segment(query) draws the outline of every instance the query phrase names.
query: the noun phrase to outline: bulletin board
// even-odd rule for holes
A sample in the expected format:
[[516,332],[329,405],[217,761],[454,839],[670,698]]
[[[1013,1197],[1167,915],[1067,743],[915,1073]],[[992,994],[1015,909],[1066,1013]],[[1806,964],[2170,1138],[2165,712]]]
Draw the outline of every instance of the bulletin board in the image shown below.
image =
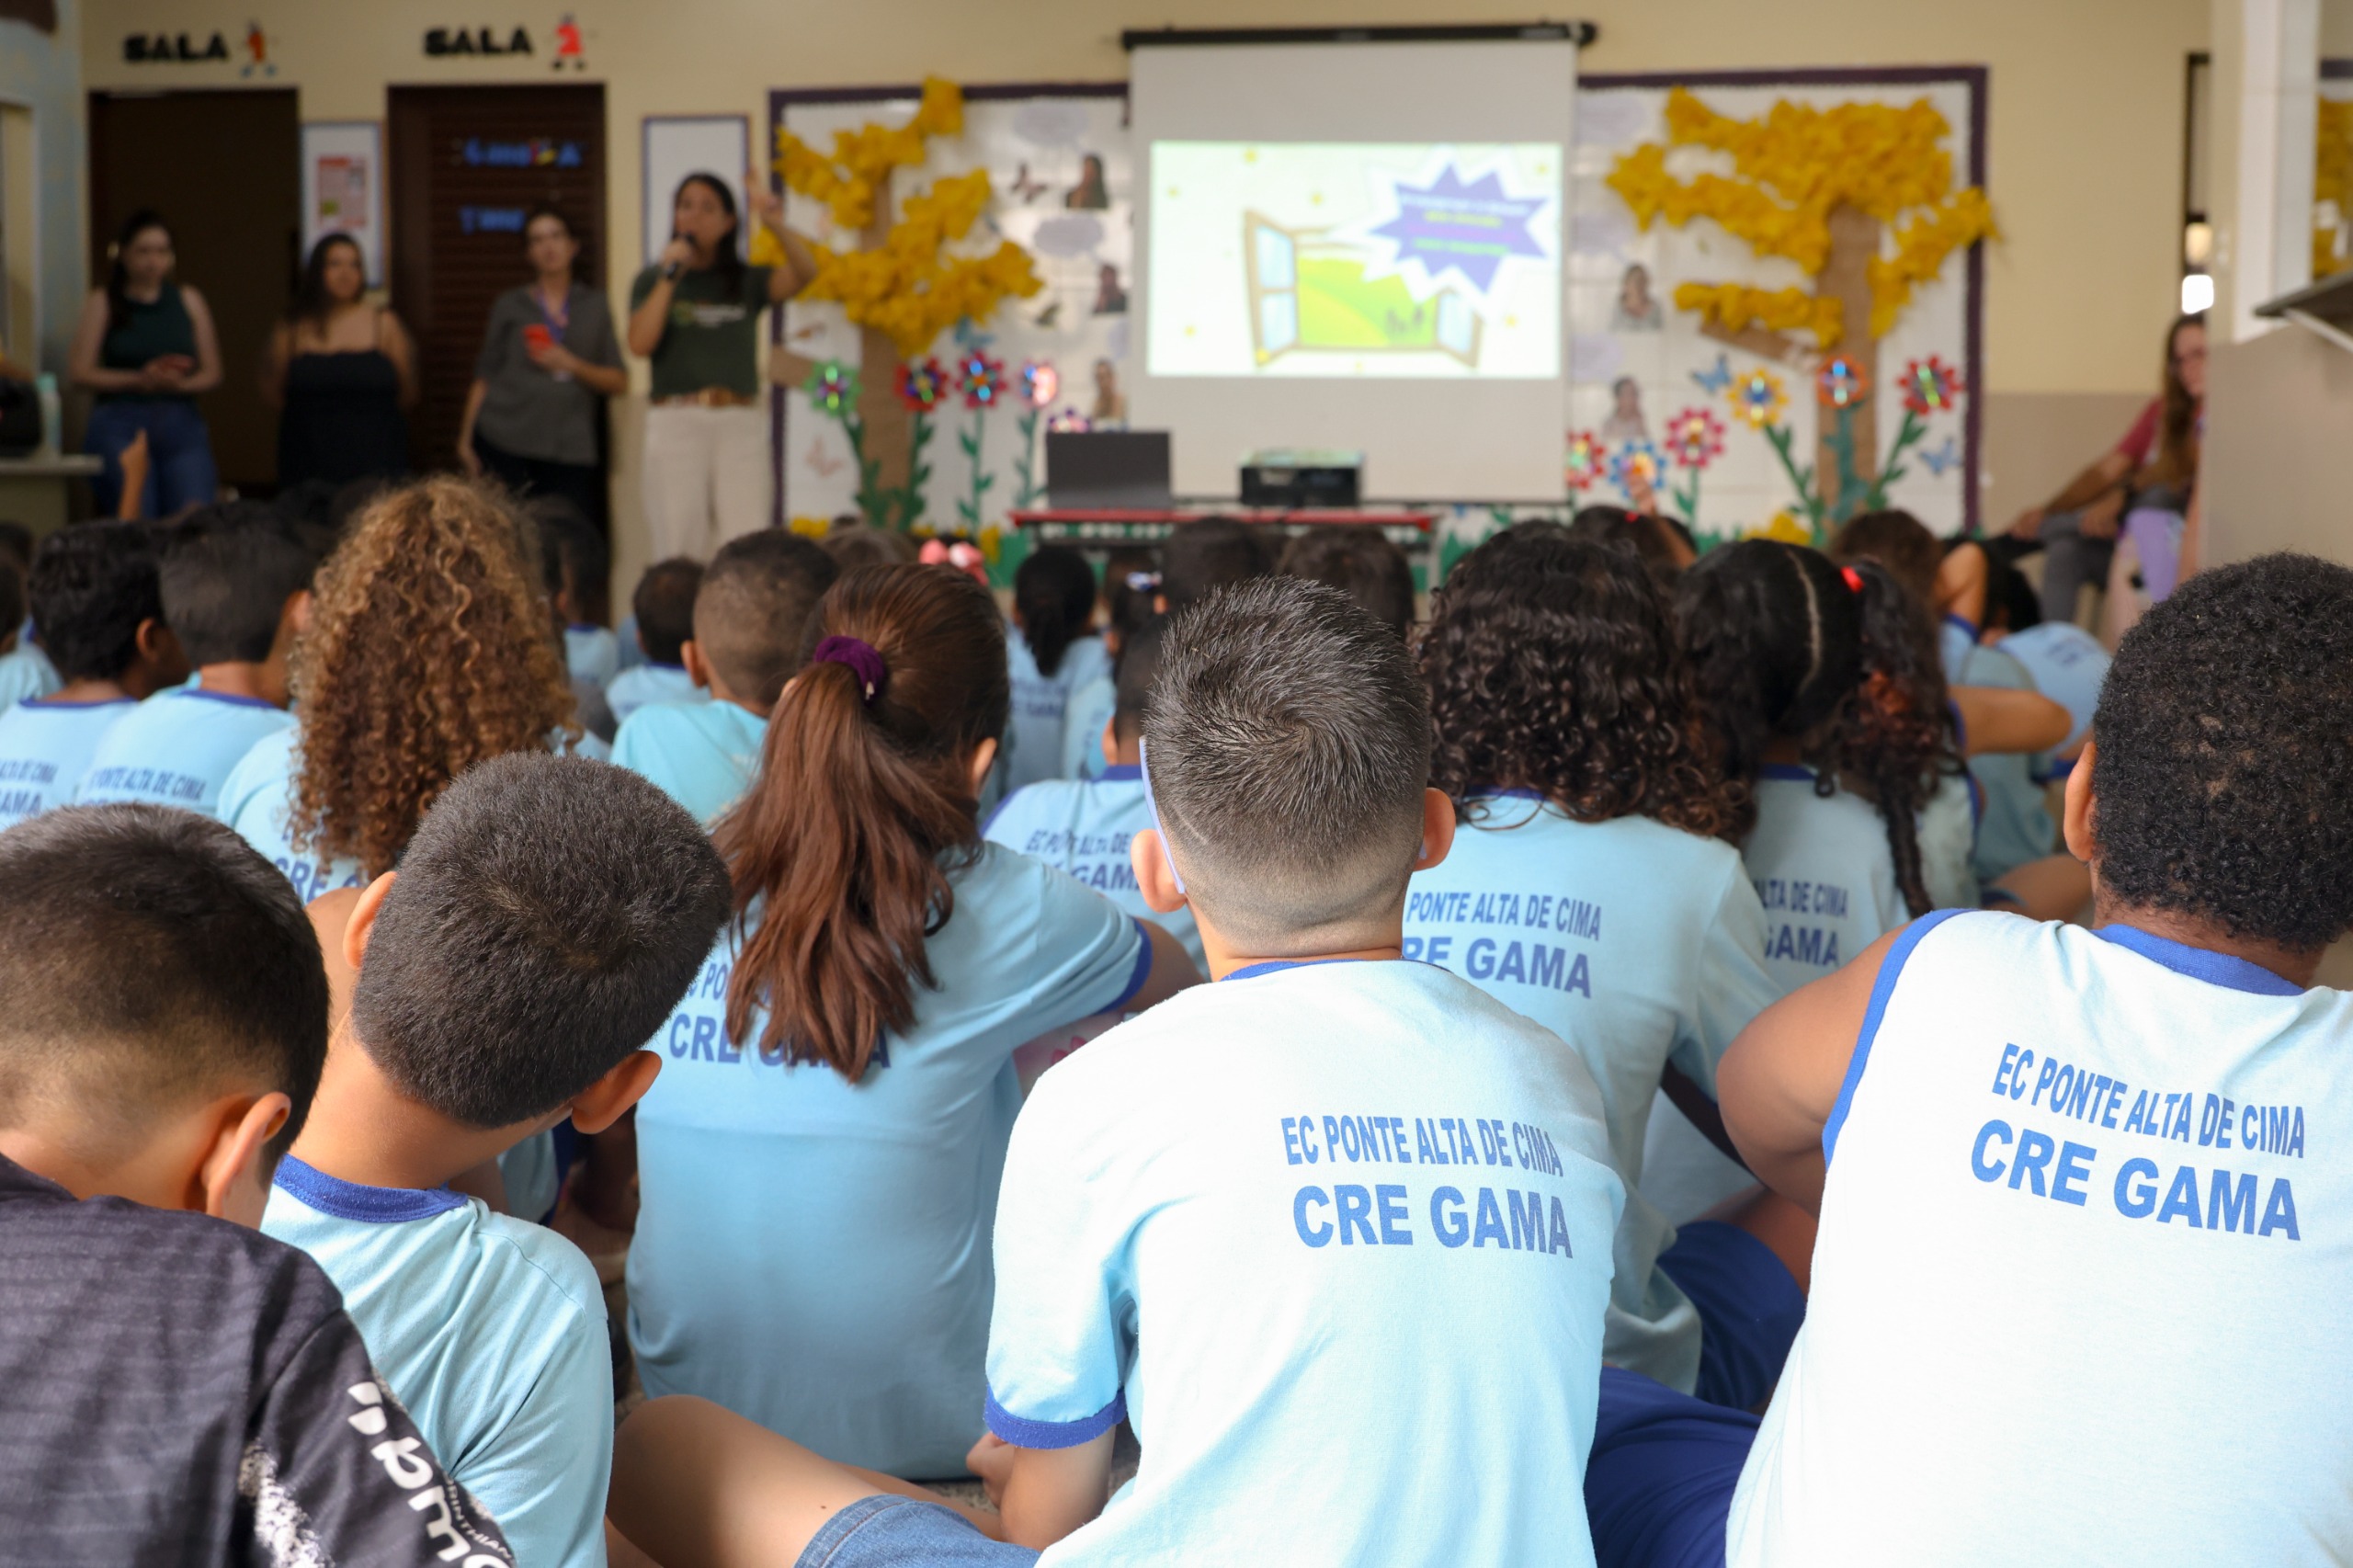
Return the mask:
[[[986,168],[995,196],[970,240],[980,250],[1009,238],[1029,250],[1044,288],[1033,297],[1008,300],[987,320],[943,335],[932,352],[944,359],[976,347],[1012,368],[1043,366],[1059,390],[1037,417],[1017,417],[1012,409],[983,423],[977,453],[950,439],[933,448],[925,491],[926,521],[945,530],[960,527],[958,501],[972,494],[975,468],[990,475],[987,523],[995,527],[1013,507],[1036,504],[1043,490],[1043,431],[1053,423],[1124,427],[1131,336],[1128,294],[1132,276],[1134,176],[1127,129],[1127,92],[1124,83],[967,86],[962,135],[933,140],[927,163],[907,171],[902,188],[923,188],[937,177]],[[825,518],[855,510],[858,472],[840,424],[814,412],[803,389],[778,388],[773,400],[777,492],[784,518]],[[920,93],[909,88],[771,92],[768,146],[780,127],[822,148],[838,130],[904,121],[915,113]],[[859,365],[859,335],[836,304],[792,302],[777,314],[779,343],[799,358]],[[836,230],[824,204],[787,191],[786,218],[793,228],[837,249],[855,247],[857,235]]]
[[323,237],[336,233],[348,235],[361,251],[369,287],[381,287],[384,281],[384,173],[381,126],[375,121],[307,122],[301,127],[302,248],[305,258]]
[[[672,209],[678,185],[688,175],[701,172],[718,176],[734,198],[739,214],[745,213],[744,176],[752,161],[749,117],[740,115],[648,116],[643,119],[642,133],[642,227],[643,261],[650,266],[672,238]],[[739,222],[737,233],[740,248],[746,224]]]

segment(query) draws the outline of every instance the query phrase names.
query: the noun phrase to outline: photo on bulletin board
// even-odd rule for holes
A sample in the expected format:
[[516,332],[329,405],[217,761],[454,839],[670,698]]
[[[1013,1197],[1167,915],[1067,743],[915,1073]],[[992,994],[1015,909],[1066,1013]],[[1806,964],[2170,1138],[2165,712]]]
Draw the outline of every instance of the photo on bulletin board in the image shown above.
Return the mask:
[[[648,116],[643,119],[642,147],[642,256],[649,266],[672,238],[672,212],[677,187],[687,176],[699,172],[716,176],[726,185],[741,214],[745,213],[744,177],[751,157],[749,116]],[[748,223],[739,222],[737,233],[739,247]]]
[[305,257],[319,240],[329,234],[347,234],[357,243],[363,256],[369,287],[381,287],[384,280],[383,171],[381,126],[373,121],[305,123],[301,131],[301,164],[302,246]]
[[[1007,240],[1024,250],[1041,286],[1035,294],[1006,300],[986,317],[941,334],[929,354],[950,367],[968,354],[1002,368],[1015,392],[1001,411],[978,418],[960,401],[953,405],[954,428],[926,456],[922,526],[995,536],[1010,511],[1042,504],[1044,433],[1050,428],[1125,428],[1131,334],[1134,174],[1128,132],[1125,83],[1099,85],[974,85],[964,89],[961,134],[929,140],[925,161],[894,180],[894,203],[942,178],[986,171],[991,195],[959,254],[981,255]],[[778,492],[784,518],[826,519],[857,510],[860,466],[840,421],[817,413],[802,385],[780,388],[775,419]],[[835,132],[908,122],[919,106],[916,89],[772,91],[769,137],[786,128],[814,147],[831,147]],[[784,311],[779,348],[792,365],[835,362],[860,370],[862,335],[839,305],[794,301]],[[858,249],[861,235],[837,228],[824,203],[788,191],[785,214],[791,227],[835,249]]]
[[[1984,190],[1985,73],[1979,67],[1583,76],[1570,175],[1573,220],[1565,269],[1572,384],[1564,472],[1571,504],[1650,505],[1684,520],[1705,543],[1756,534],[1819,543],[1859,510],[1902,507],[1943,535],[1975,525],[1978,496],[1983,246],[1999,203]],[[1839,199],[1809,219],[1805,200],[1835,186]]]

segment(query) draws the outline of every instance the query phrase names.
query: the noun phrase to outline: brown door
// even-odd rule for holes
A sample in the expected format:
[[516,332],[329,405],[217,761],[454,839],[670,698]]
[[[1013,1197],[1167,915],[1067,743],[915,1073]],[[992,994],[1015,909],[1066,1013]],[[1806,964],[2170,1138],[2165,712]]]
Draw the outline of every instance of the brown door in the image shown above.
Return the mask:
[[108,251],[120,223],[142,207],[159,210],[173,231],[179,277],[201,291],[214,316],[224,370],[222,384],[199,398],[222,482],[248,493],[269,494],[275,486],[277,420],[256,392],[260,368],[268,335],[288,307],[300,262],[300,129],[295,91],[276,89],[90,94],[90,281],[102,287],[108,269]]
[[521,231],[528,210],[542,201],[560,208],[582,243],[579,269],[585,281],[602,288],[605,244],[605,114],[602,85],[391,88],[389,93],[392,301],[420,346],[424,403],[411,419],[413,461],[420,469],[452,468],[456,436],[491,303],[501,291],[530,279]]

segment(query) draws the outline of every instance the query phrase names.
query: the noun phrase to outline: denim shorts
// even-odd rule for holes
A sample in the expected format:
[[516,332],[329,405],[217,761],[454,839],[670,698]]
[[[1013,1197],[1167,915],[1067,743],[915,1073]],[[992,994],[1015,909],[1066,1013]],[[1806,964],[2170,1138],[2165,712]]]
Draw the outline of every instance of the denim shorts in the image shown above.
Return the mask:
[[797,1560],[797,1568],[1027,1568],[1039,1561],[1039,1551],[988,1539],[952,1508],[902,1495],[880,1493],[861,1499],[838,1513],[813,1537]]

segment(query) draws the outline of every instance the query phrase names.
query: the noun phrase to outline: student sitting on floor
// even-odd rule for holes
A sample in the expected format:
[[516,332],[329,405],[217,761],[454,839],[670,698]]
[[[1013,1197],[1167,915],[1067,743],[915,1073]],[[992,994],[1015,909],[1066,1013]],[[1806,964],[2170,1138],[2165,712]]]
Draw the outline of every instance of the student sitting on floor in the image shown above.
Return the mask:
[[37,624],[27,613],[28,585],[37,550],[32,532],[22,524],[0,520],[0,712],[26,699],[49,695],[62,685],[60,676],[36,637]]
[[711,700],[690,703],[653,703],[637,709],[616,739],[613,760],[654,780],[708,828],[736,802],[755,778],[770,715],[787,683],[801,668],[806,651],[805,631],[815,605],[840,574],[834,561],[817,545],[785,529],[770,529],[742,536],[720,547],[701,580],[693,610],[694,636],[681,645],[681,658],[690,676]]
[[1093,571],[1077,552],[1061,546],[1034,548],[1016,573],[1011,630],[1006,640],[1013,710],[1005,749],[997,768],[1005,795],[1037,782],[1062,777],[1066,720],[1074,692],[1110,671],[1105,641],[1093,625],[1097,592]]
[[287,883],[224,826],[181,812],[119,805],[58,811],[0,834],[0,1555],[20,1563],[376,1563],[497,1568],[513,1562],[495,1527],[440,1467],[398,1401],[389,1397],[328,1277],[300,1253],[256,1233],[273,1165],[304,1123],[325,1052],[329,992],[315,936]]
[[710,699],[687,671],[682,659],[682,644],[694,635],[693,612],[703,572],[703,566],[687,558],[673,558],[646,568],[632,595],[634,646],[642,655],[642,663],[629,663],[605,686],[606,698],[617,726],[639,708],[654,702],[699,702]]
[[1072,690],[1065,714],[1059,778],[1074,780],[1098,778],[1108,764],[1101,744],[1101,734],[1113,719],[1118,700],[1114,671],[1128,637],[1157,619],[1154,602],[1161,583],[1155,553],[1139,550],[1114,551],[1106,561],[1099,595],[1103,643],[1111,665]]
[[2353,1353],[2338,1322],[2353,1267],[2337,1218],[2353,1200],[2353,1160],[2336,1131],[2353,1119],[2353,996],[2312,987],[2323,951],[2353,927],[2353,572],[2307,557],[2276,554],[2193,577],[2124,639],[2105,687],[2097,736],[2066,785],[2065,836],[2092,868],[2097,928],[2034,923],[2000,912],[1940,913],[1913,924],[1759,1017],[1721,1066],[1725,1121],[1760,1176],[1822,1215],[1811,1311],[1731,1505],[1732,1563],[2334,1563],[2353,1532],[2343,1457],[2353,1439]]
[[[1593,1425],[1613,1233],[1621,1196],[1593,1080],[1553,1036],[1442,969],[1400,960],[1408,873],[1441,860],[1455,835],[1452,802],[1430,788],[1430,722],[1412,660],[1397,637],[1333,589],[1284,577],[1229,588],[1174,622],[1143,731],[1159,829],[1136,835],[1133,866],[1155,907],[1192,907],[1217,980],[1120,1027],[1046,1074],[1022,1114],[1005,1168],[984,1437],[972,1457],[1002,1512],[962,1516],[879,1477],[846,1470],[698,1401],[658,1401],[631,1418],[617,1451],[612,1519],[624,1536],[665,1562],[958,1565],[1055,1563],[1591,1563],[1580,1477]],[[1144,1439],[1141,1471],[1108,1502],[1115,1429],[1126,1418]]]
[[1146,1006],[1197,976],[1177,941],[1049,866],[981,840],[974,799],[1008,716],[1004,625],[990,592],[953,567],[866,567],[843,575],[818,605],[811,660],[779,701],[752,792],[718,826],[739,914],[688,995],[649,1043],[669,1065],[637,1113],[642,1207],[629,1260],[631,1345],[648,1393],[696,1392],[851,1461],[931,1479],[961,1474],[982,1399],[992,1271],[987,1243],[1006,1140],[1020,1102],[1013,1052],[1044,1032],[1107,1010]]
[[258,741],[230,772],[222,788],[219,814],[293,881],[305,902],[333,888],[360,887],[395,865],[427,806],[461,773],[483,759],[576,738],[568,684],[536,585],[515,552],[514,517],[480,487],[445,476],[387,491],[362,512],[320,573],[305,631],[293,652],[290,685],[302,710],[297,724]]
[[1458,973],[1562,1038],[1549,1066],[1598,1083],[1616,1167],[1630,1189],[1618,1235],[1607,1357],[1702,1399],[1745,1408],[1764,1399],[1804,1311],[1803,1270],[1812,1225],[1803,1214],[1763,1195],[1726,1222],[1693,1223],[1678,1233],[1642,1194],[1645,1129],[1665,1076],[1703,1117],[1721,1051],[1779,992],[1764,967],[1765,914],[1729,835],[1739,804],[1712,767],[1701,705],[1654,579],[1634,552],[1576,540],[1553,522],[1523,522],[1488,540],[1458,564],[1438,595],[1420,653],[1437,737],[1433,780],[1455,800],[1460,827],[1444,865],[1416,874],[1405,906],[1405,954]]
[[521,753],[483,763],[449,786],[426,813],[396,871],[316,910],[335,959],[357,971],[347,1016],[333,1038],[312,1115],[279,1167],[262,1229],[312,1255],[334,1279],[388,1384],[458,1479],[499,1522],[522,1563],[592,1568],[604,1562],[603,1510],[615,1390],[604,1301],[594,1269],[571,1242],[449,1190],[449,1179],[568,1118],[586,1134],[609,1127],[646,1089],[663,1062],[640,1046],[689,983],[728,910],[724,869],[695,824],[642,779],[605,764]]
[[289,666],[297,635],[307,619],[314,557],[286,522],[270,509],[254,503],[231,503],[201,509],[161,538],[160,588],[165,619],[199,677],[194,685],[162,689],[125,715],[102,736],[76,794],[82,803],[138,801],[217,815],[221,789],[231,770],[259,739],[289,727]]
[[1401,642],[1410,642],[1416,615],[1413,570],[1400,549],[1375,527],[1336,525],[1306,528],[1288,542],[1280,557],[1279,570],[1283,574],[1336,587],[1398,635]]
[[153,537],[144,524],[95,521],[58,531],[42,541],[30,581],[30,601],[64,685],[51,697],[29,699],[0,711],[0,828],[71,801],[101,737],[139,701],[186,678],[188,669],[176,639],[164,623]]
[[1133,835],[1153,825],[1139,764],[1143,710],[1158,669],[1165,623],[1155,622],[1131,635],[1122,647],[1117,669],[1118,705],[1109,725],[1098,733],[1098,745],[1108,766],[1092,780],[1050,780],[1022,788],[1001,805],[983,830],[989,840],[1053,865],[1101,892],[1127,913],[1156,923],[1176,936],[1198,968],[1206,967],[1198,932],[1189,910],[1156,913],[1144,901],[1131,866],[1130,845]]

